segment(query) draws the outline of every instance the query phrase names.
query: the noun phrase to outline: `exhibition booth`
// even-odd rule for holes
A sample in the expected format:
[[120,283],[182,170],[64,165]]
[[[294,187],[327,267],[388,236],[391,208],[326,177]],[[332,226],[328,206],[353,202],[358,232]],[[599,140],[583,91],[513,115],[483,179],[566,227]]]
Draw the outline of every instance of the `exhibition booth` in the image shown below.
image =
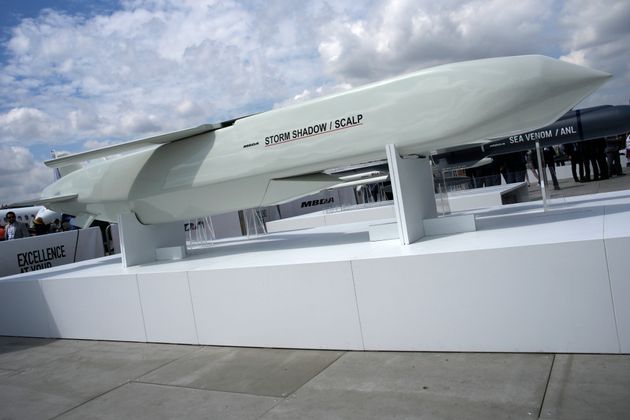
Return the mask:
[[[361,350],[616,353],[630,353],[630,262],[625,255],[630,243],[630,191],[549,200],[546,212],[540,201],[493,207],[438,217],[434,208],[422,209],[422,194],[405,193],[406,186],[428,169],[426,163],[397,158],[390,149],[390,159],[397,160],[395,173],[413,172],[392,180],[396,192],[394,217],[352,222],[352,210],[345,215],[349,221],[289,232],[216,240],[211,248],[188,249],[184,255],[161,259],[124,265],[135,245],[128,242],[122,254],[0,279],[0,335],[239,346]],[[389,227],[389,234],[375,239],[374,228]]]
[[73,230],[0,242],[2,251],[0,255],[0,278],[14,274],[30,272],[105,256],[101,231],[97,226],[87,229]]

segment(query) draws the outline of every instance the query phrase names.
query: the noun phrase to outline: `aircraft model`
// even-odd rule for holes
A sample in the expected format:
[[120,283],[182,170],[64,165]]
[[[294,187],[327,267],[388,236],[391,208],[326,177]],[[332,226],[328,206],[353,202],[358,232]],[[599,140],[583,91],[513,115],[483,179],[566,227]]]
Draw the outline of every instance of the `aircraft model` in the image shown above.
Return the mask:
[[0,209],[0,225],[4,226],[6,223],[5,217],[8,212],[15,212],[17,220],[28,224],[36,218],[40,216],[47,225],[57,219],[61,219],[61,215],[42,206],[27,206],[29,207],[7,208]]
[[471,147],[462,147],[438,153],[432,156],[433,160],[442,168],[449,166],[457,166],[466,167],[471,162],[479,161],[484,158],[533,149],[537,140],[542,147],[602,138],[630,132],[630,105],[606,105],[569,111],[555,122],[534,131],[517,134]]
[[[385,156],[385,145],[394,143],[401,154],[422,153],[472,141],[509,135],[537,128],[554,121],[611,77],[606,73],[542,56],[517,56],[472,61],[439,66],[360,87],[338,94],[217,124],[211,124],[64,157],[46,162],[49,167],[70,166],[74,170],[43,190],[40,201],[55,210],[74,215],[88,223],[93,218],[115,222],[119,214],[133,213],[142,224],[162,223],[280,203],[340,183],[336,177],[323,173],[325,169],[381,159]],[[76,164],[98,157],[111,157],[77,169]]]

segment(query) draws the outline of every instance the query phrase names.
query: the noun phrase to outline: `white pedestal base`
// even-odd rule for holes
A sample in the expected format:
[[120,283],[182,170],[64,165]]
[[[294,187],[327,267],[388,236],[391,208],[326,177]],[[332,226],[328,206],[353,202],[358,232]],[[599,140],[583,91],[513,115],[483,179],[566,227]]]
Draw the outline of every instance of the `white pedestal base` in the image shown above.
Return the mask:
[[430,219],[425,219],[423,223],[425,234],[428,236],[444,235],[467,232],[474,232],[476,228],[475,216],[471,214],[465,215],[453,215]]
[[142,225],[134,214],[119,214],[118,229],[120,237],[122,264],[125,268],[137,265],[153,262],[157,260],[161,260],[180,259],[185,257],[186,247],[186,238],[182,223],[176,222],[164,224],[146,225]]
[[626,251],[630,245],[630,194],[622,192],[568,200],[547,212],[531,211],[532,202],[477,213],[477,231],[428,238],[404,247],[396,240],[368,242],[368,222],[320,228],[307,232],[274,234],[252,241],[218,241],[210,252],[179,261],[159,262],[123,269],[115,256],[0,279],[0,335],[98,339],[242,346],[375,350],[588,353],[630,353],[630,262]]
[[416,241],[425,235],[423,220],[437,217],[437,211],[434,192],[434,186],[430,163],[428,158],[414,158],[404,159],[400,157],[394,145],[388,144],[386,148],[396,216],[399,227],[399,237],[402,244],[407,245]]
[[398,222],[390,222],[388,223],[384,223],[372,225],[369,226],[369,235],[370,241],[379,241],[397,239],[399,238]]

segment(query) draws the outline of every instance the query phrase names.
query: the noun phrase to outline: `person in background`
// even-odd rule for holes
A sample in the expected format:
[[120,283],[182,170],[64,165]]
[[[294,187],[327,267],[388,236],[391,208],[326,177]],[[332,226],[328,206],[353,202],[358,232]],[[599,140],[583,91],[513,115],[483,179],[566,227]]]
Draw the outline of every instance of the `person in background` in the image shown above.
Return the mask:
[[605,149],[607,160],[609,176],[610,178],[614,175],[619,176],[623,175],[619,155],[620,146],[616,137],[607,137],[606,140],[606,149]]
[[543,148],[543,159],[545,164],[544,167],[547,167],[550,173],[554,187],[554,190],[561,190],[557,178],[555,168],[555,149],[551,146]]
[[595,152],[597,161],[599,166],[599,170],[600,180],[604,180],[609,178],[608,174],[609,170],[607,164],[607,160],[605,151],[606,147],[606,142],[605,138],[598,138],[600,139],[592,140],[594,143]]
[[597,152],[597,140],[590,140],[582,142],[583,148],[583,157],[587,170],[590,180],[590,173],[589,166],[592,167],[593,173],[593,181],[599,181],[601,174]]
[[61,231],[61,226],[59,218],[55,219],[53,223],[50,224],[49,229],[49,233],[56,233]]
[[580,182],[580,177],[579,179],[577,171],[578,165],[578,157],[576,153],[576,145],[573,143],[567,143],[562,146],[566,155],[570,158],[572,175],[575,182]]
[[527,164],[529,167],[535,178],[537,183],[540,183],[540,175],[538,172],[538,161],[535,149],[531,149],[527,154]]
[[36,217],[34,220],[34,229],[33,229],[36,236],[47,234],[49,229],[47,225],[46,225],[41,217]]
[[28,237],[30,236],[27,226],[23,223],[16,220],[16,216],[14,212],[10,211],[6,215],[6,220],[5,231],[4,236],[5,240],[10,240]]

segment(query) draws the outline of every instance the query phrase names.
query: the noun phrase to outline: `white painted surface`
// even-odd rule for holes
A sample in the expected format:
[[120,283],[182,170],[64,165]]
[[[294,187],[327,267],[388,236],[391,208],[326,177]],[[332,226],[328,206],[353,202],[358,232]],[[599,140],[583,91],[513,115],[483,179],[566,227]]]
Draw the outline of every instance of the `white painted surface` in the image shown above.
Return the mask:
[[630,216],[630,204],[614,204],[607,209],[605,217],[604,230],[606,253],[609,263],[608,267],[611,290],[614,304],[621,348],[621,352],[630,353]]
[[[100,227],[92,227],[78,230],[78,240],[76,243],[75,261],[82,261],[102,257],[104,256],[104,243],[102,233]],[[58,235],[57,233],[52,235]]]
[[[550,211],[543,213],[539,203],[525,203],[477,211],[477,231],[424,239],[405,247],[396,240],[368,242],[368,222],[317,228],[307,232],[284,232],[247,241],[243,238],[219,241],[210,250],[196,250],[185,260],[153,263],[122,269],[119,255],[0,279],[0,334],[38,336],[52,335],[73,338],[198,342],[190,332],[191,313],[198,324],[200,344],[289,347],[410,350],[628,352],[628,266],[626,253],[630,232],[630,192],[626,191],[550,201]],[[187,302],[184,276],[188,274],[194,310]]]
[[462,215],[452,215],[436,218],[423,220],[425,234],[428,236],[443,235],[467,232],[474,232],[476,229],[475,215],[471,214],[466,214]]
[[192,308],[192,303],[187,276],[185,272],[169,273],[138,274],[138,285],[147,337],[147,341],[154,342],[181,343],[198,344],[196,328]]
[[369,225],[369,235],[370,241],[379,241],[388,240],[399,239],[398,222],[393,222]]
[[455,212],[500,206],[503,204],[503,196],[510,194],[516,194],[518,202],[524,201],[523,197],[529,196],[526,182],[501,185],[450,192],[448,194],[448,200],[450,211]]
[[53,337],[66,338],[132,341],[146,341],[137,283],[135,275],[118,275],[114,276],[62,278],[42,279],[41,288],[47,309],[51,315],[51,332]]
[[350,210],[345,210],[334,212],[326,212],[324,213],[326,225],[345,224],[366,221],[384,219],[395,218],[393,203],[389,202],[384,203],[378,203],[378,205],[373,204],[367,207]]
[[487,351],[525,352],[619,352],[608,285],[604,252],[602,242],[590,242],[501,249],[425,256],[353,261],[353,268],[366,348],[370,350]]
[[616,322],[619,334],[619,339],[622,353],[630,353],[630,260],[629,256],[630,248],[630,238],[612,238],[605,240],[606,252],[609,262],[609,275],[611,291],[616,317]]
[[14,279],[12,280],[0,280],[0,335],[47,337],[51,336],[50,323],[50,314],[38,279]]
[[433,178],[429,158],[409,158],[405,159],[401,158],[394,144],[387,144],[386,149],[393,195],[395,214],[398,222],[399,236],[400,240],[403,245],[411,244],[425,235],[423,221],[425,219],[437,217],[437,209],[435,199]]
[[329,226],[366,221],[395,218],[393,202],[389,201],[379,205],[374,205],[362,208],[359,205],[355,208],[345,209],[338,211],[332,211],[326,210],[289,218],[271,221],[266,223],[268,233],[296,230],[316,227]]
[[326,224],[326,219],[324,213],[320,211],[320,212],[313,213],[301,216],[297,216],[289,218],[266,222],[267,232],[271,233],[303,229],[325,226]]
[[155,249],[155,261],[176,260],[180,260],[186,257],[186,246],[180,245],[181,246],[165,247]]
[[129,213],[119,215],[118,221],[121,249],[121,253],[124,267],[128,267],[152,262],[157,260],[156,249],[181,246],[185,248],[186,244],[185,232],[180,222],[176,222],[152,225],[144,225],[139,222],[135,214]]
[[363,349],[355,299],[350,262],[314,264],[301,264],[229,270],[193,271],[189,273],[191,289],[200,344],[244,346],[347,349]]

